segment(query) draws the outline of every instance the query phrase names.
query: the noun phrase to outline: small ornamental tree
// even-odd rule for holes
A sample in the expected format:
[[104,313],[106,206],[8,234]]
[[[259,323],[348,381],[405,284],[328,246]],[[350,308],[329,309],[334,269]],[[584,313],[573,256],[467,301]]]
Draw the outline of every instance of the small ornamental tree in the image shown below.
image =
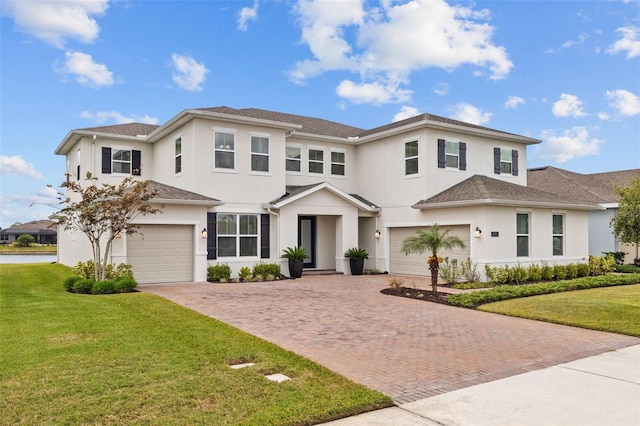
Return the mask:
[[628,244],[635,244],[636,248],[636,253],[635,264],[640,263],[640,255],[639,251],[640,241],[640,175],[631,181],[628,185],[615,188],[616,193],[619,197],[619,206],[617,211],[611,220],[611,224],[615,234],[621,242]]
[[443,260],[438,255],[439,250],[451,250],[456,247],[464,248],[465,246],[462,240],[458,237],[454,235],[450,235],[448,230],[441,232],[439,225],[434,224],[428,232],[422,231],[418,231],[412,236],[406,238],[403,242],[401,251],[406,255],[412,253],[421,254],[428,251],[432,253],[427,262],[431,273],[432,292],[437,292],[437,283],[439,271],[439,264]]
[[[56,214],[59,224],[63,226],[65,230],[77,230],[84,233],[88,238],[92,246],[95,281],[102,281],[106,279],[106,272],[114,238],[119,235],[136,233],[138,227],[131,223],[137,216],[157,213],[161,210],[152,206],[148,203],[156,194],[155,190],[149,189],[149,181],[136,181],[129,177],[124,179],[119,185],[115,185],[103,183],[98,186],[97,179],[87,172],[86,180],[89,184],[83,185],[77,181],[68,180],[60,185],[66,190],[66,195],[59,191],[59,196],[64,207]],[[104,251],[100,246],[104,242]]]

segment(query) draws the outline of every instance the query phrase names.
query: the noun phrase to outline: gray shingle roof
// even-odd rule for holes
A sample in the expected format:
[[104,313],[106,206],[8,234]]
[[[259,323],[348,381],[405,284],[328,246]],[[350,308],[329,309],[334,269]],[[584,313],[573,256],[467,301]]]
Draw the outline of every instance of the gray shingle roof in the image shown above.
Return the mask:
[[627,184],[634,177],[640,175],[640,169],[594,174],[581,174],[549,166],[527,170],[528,187],[550,192],[585,203],[594,204],[616,203],[618,198],[614,190],[615,186]]
[[161,126],[141,123],[129,123],[116,125],[94,127],[78,129],[83,131],[105,133],[129,136],[148,135]]
[[32,233],[37,232],[41,234],[57,234],[56,225],[54,221],[48,220],[37,220],[30,222],[12,226],[8,228],[1,230],[0,232],[6,234],[13,234]]
[[583,207],[590,205],[595,208],[591,203],[585,203],[574,199],[538,189],[512,183],[480,175],[475,175],[428,199],[420,201],[413,206],[417,208],[427,208],[431,206],[435,207],[441,204],[476,204],[481,203],[504,204],[539,203],[562,206],[574,205]]
[[156,195],[153,199],[182,201],[201,202],[205,203],[210,202],[213,204],[217,204],[221,201],[216,199],[192,192],[154,181],[149,181],[148,189],[157,191]]

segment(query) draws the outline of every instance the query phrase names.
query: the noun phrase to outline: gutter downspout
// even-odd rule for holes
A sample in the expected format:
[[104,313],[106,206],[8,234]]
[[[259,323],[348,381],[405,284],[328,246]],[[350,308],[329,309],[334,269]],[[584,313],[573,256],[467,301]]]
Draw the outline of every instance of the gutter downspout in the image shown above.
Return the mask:
[[274,215],[277,219],[277,223],[276,244],[276,251],[279,255],[280,251],[280,216],[278,212],[273,211],[271,207],[268,207],[267,210],[270,214]]
[[[377,238],[374,236],[375,241],[375,252],[374,254],[375,258],[374,265],[374,270],[377,271],[378,269],[378,245],[380,238]],[[378,219],[381,215],[381,207],[378,213],[375,217],[374,224],[374,234],[375,236],[375,230],[379,230],[378,225]]]

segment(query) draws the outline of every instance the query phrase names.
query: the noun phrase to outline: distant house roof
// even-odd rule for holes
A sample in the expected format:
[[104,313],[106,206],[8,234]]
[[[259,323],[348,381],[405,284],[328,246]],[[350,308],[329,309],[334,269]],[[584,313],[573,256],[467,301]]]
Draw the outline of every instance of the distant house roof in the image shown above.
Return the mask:
[[8,228],[1,230],[0,233],[17,235],[24,234],[28,234],[53,235],[57,234],[56,223],[50,220],[37,220],[26,223],[12,226]]
[[592,174],[581,174],[549,166],[548,167],[534,168],[527,171],[528,187],[550,192],[585,203],[594,204],[601,204],[618,203],[618,197],[614,190],[616,186],[628,184],[634,177],[640,176],[640,169]]
[[475,175],[463,181],[434,196],[416,203],[412,207],[418,209],[427,209],[483,205],[493,205],[516,206],[522,205],[546,207],[567,208],[582,210],[597,210],[601,208],[593,203],[584,203],[579,200],[562,196],[549,192],[480,175]]
[[155,202],[160,202],[170,204],[191,204],[198,205],[215,206],[223,204],[223,202],[219,200],[199,194],[154,181],[149,181],[148,189],[156,191],[156,196],[151,199]]

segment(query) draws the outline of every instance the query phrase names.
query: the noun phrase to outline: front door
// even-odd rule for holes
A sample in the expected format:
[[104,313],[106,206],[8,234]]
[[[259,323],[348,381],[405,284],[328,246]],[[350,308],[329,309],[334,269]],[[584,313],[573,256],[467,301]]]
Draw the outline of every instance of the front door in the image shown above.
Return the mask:
[[304,262],[304,268],[316,268],[316,216],[299,216],[298,231],[298,245],[306,248],[309,256]]

